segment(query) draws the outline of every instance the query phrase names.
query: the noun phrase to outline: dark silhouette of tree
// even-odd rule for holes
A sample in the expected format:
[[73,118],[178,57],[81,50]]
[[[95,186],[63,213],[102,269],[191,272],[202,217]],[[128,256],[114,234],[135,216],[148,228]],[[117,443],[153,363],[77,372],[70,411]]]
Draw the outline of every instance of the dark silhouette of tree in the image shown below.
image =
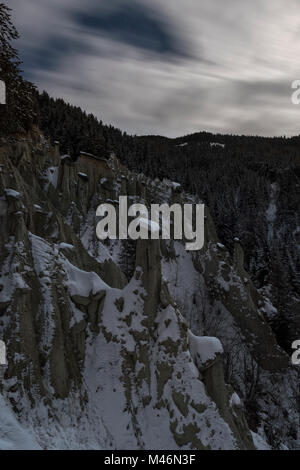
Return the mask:
[[34,94],[34,87],[31,83],[24,80],[21,75],[21,61],[16,50],[12,45],[12,41],[18,39],[19,35],[11,20],[11,10],[4,4],[0,2],[0,79],[4,81],[6,86],[6,105],[0,105],[0,134],[3,135],[10,133],[15,133],[28,130],[36,119],[37,115],[37,109]]

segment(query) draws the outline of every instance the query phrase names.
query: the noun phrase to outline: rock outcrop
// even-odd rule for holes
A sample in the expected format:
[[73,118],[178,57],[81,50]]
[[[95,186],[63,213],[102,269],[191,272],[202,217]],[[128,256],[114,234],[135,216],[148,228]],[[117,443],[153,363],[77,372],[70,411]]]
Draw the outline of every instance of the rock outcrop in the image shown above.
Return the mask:
[[18,423],[32,435],[32,447],[90,449],[255,449],[252,432],[258,433],[275,448],[296,448],[299,443],[298,370],[291,368],[288,357],[278,346],[259,306],[263,300],[244,270],[241,249],[237,246],[233,260],[219,241],[210,215],[206,209],[205,247],[198,253],[185,252],[184,243],[160,240],[129,242],[121,240],[100,242],[96,236],[96,207],[103,202],[117,202],[119,195],[129,195],[132,201],[150,203],[198,201],[192,196],[182,193],[171,181],[151,181],[143,175],[136,175],[121,165],[113,155],[108,163],[84,153],[75,164],[67,155],[60,156],[58,143],[53,147],[36,131],[24,138],[1,140],[0,148],[0,338],[6,342],[8,362],[0,387],[1,393]]

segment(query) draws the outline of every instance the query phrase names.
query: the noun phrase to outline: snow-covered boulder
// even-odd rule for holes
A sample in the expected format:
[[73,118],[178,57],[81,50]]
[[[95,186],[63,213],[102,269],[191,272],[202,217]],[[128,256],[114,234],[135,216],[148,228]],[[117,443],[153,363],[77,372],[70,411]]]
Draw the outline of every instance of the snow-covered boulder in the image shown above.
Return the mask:
[[189,329],[188,335],[190,350],[193,359],[199,370],[203,370],[211,366],[215,362],[217,358],[221,356],[223,352],[223,348],[220,340],[214,337],[210,337],[202,336],[204,337],[195,336]]

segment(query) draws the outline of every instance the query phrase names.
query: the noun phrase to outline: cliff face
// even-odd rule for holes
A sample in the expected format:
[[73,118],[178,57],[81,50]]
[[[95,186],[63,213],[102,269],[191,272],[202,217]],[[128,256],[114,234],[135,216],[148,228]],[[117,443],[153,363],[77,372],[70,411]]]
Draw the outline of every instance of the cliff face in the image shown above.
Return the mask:
[[[0,147],[0,337],[7,345],[8,366],[2,372],[0,406],[9,413],[11,428],[18,427],[32,437],[24,447],[94,449],[252,449],[256,447],[295,448],[299,445],[299,370],[290,368],[288,356],[278,346],[263,314],[273,305],[258,293],[244,269],[242,249],[237,240],[233,259],[219,241],[208,211],[206,215],[204,248],[199,252],[187,252],[181,242],[155,240],[134,242],[118,240],[101,243],[96,236],[96,207],[103,202],[117,200],[120,195],[126,195],[136,202],[197,202],[193,196],[181,193],[168,181],[162,182],[131,173],[112,157],[109,164],[91,164],[89,155],[72,164],[68,157],[59,155],[59,146],[53,148],[37,131],[26,138],[1,140]],[[6,420],[0,422],[0,448],[19,447],[7,430]]]

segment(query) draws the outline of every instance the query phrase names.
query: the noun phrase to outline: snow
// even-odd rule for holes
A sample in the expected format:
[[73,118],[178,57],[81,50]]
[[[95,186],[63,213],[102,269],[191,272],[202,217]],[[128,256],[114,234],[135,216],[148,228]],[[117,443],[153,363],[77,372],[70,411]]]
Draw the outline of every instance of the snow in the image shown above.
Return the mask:
[[189,329],[188,334],[189,341],[192,357],[198,357],[203,365],[216,359],[217,355],[222,354],[223,352],[223,348],[221,343],[219,339],[214,337],[209,337],[201,336],[203,337],[195,336]]
[[168,260],[166,259],[162,259],[162,276],[169,281],[168,285],[170,293],[184,314],[192,330],[195,325],[193,324],[199,321],[199,309],[203,302],[202,293],[202,280],[198,273],[195,269],[191,253],[187,252],[183,244],[177,241],[174,242],[175,255],[175,259]]
[[93,157],[94,158],[98,158],[96,157],[95,157],[96,156],[92,154],[84,151],[80,151],[80,155],[85,156]]
[[52,167],[47,168],[44,173],[47,181],[46,188],[46,192],[49,188],[50,184],[56,189],[58,180],[58,172],[59,168],[55,166],[50,166]]
[[216,142],[211,142],[210,145],[212,147],[218,147],[225,148],[225,144],[220,143]]
[[78,176],[80,176],[80,177],[88,179],[88,175],[87,174],[82,172],[78,172]]
[[5,192],[6,196],[18,199],[21,198],[21,193],[13,189],[9,188],[4,190],[6,191]]
[[160,317],[160,324],[158,329],[159,341],[162,342],[169,338],[175,341],[180,336],[180,332],[179,328],[178,323],[174,309],[172,306],[169,306],[161,312]]
[[60,243],[59,244],[59,248],[62,249],[68,249],[73,251],[75,249],[74,245],[62,242]]
[[[180,435],[188,424],[197,423],[199,430],[197,436],[204,444],[216,449],[236,449],[237,445],[228,425],[221,417],[215,405],[207,395],[204,384],[199,379],[199,371],[191,359],[190,352],[184,349],[179,325],[183,320],[179,313],[171,306],[158,312],[157,319],[158,324],[157,337],[150,347],[148,341],[136,340],[137,333],[148,338],[148,328],[144,323],[143,302],[140,296],[141,290],[140,282],[133,278],[123,290],[110,289],[107,293],[102,314],[102,329],[114,337],[113,341],[107,341],[102,333],[97,336],[89,335],[87,342],[84,379],[89,391],[89,408],[94,415],[101,416],[111,442],[112,448],[123,449],[137,449],[142,444],[145,449],[170,450],[178,448],[170,431],[170,414],[172,410],[173,422],[177,421],[176,430]],[[134,378],[145,369],[145,364],[137,360],[132,366],[131,373],[124,375],[124,352],[138,353],[141,348],[149,359],[150,382],[143,380],[137,385]],[[163,386],[161,399],[169,405],[159,408],[156,405],[158,398],[158,372],[160,364],[172,364],[174,371]],[[203,406],[203,412],[197,413],[191,405],[187,406],[187,415],[184,417],[171,398],[175,390],[184,395],[188,394],[190,402]],[[133,424],[130,410],[127,405],[123,382],[130,381],[130,406],[135,408],[135,424]],[[175,357],[167,349],[168,339],[178,345],[179,350]],[[125,299],[123,312],[116,311],[115,302],[121,295]],[[129,330],[124,320],[132,312],[132,322]],[[148,405],[141,405],[141,399],[146,396],[151,399]],[[191,445],[184,445],[181,449],[189,449]],[[138,428],[138,436],[134,431]]]
[[0,450],[41,450],[41,448],[38,444],[36,440],[27,429],[23,428],[10,408],[6,403],[2,395],[0,395]]
[[240,398],[236,392],[234,392],[231,397],[230,400],[230,406],[233,407],[239,408],[242,407],[242,403],[240,399]]
[[265,301],[263,309],[266,314],[268,317],[270,319],[276,315],[277,315],[278,311],[277,308],[275,308],[269,299],[265,298],[264,301]]
[[172,188],[175,190],[181,187],[181,184],[176,182],[171,182]]
[[34,268],[39,277],[41,292],[43,297],[42,306],[46,320],[43,329],[44,341],[46,345],[51,345],[54,334],[54,327],[53,316],[54,312],[52,295],[51,284],[51,273],[57,271],[55,245],[54,247],[44,239],[29,232],[29,238],[31,242],[33,260],[34,264]]
[[65,259],[63,265],[66,270],[67,276],[66,285],[68,286],[69,290],[71,296],[77,295],[85,297],[89,297],[92,292],[93,296],[103,290],[108,290],[109,286],[96,274],[97,273],[84,271],[78,268]]
[[271,450],[271,448],[269,444],[258,434],[252,431],[251,432],[251,433],[254,445],[255,446],[257,450]]
[[3,261],[2,267],[2,271],[0,273],[0,283],[2,287],[0,294],[0,302],[8,302],[12,300],[13,294],[16,289],[21,289],[23,292],[30,289],[22,277],[22,273],[19,272],[20,265],[19,262],[14,260],[14,253],[11,251],[15,246],[16,254],[21,254],[23,250],[24,246],[22,241],[15,244],[14,237],[10,237],[9,242],[5,246],[9,254]]
[[181,144],[175,145],[178,147],[184,147],[188,145],[188,143],[186,142]]

